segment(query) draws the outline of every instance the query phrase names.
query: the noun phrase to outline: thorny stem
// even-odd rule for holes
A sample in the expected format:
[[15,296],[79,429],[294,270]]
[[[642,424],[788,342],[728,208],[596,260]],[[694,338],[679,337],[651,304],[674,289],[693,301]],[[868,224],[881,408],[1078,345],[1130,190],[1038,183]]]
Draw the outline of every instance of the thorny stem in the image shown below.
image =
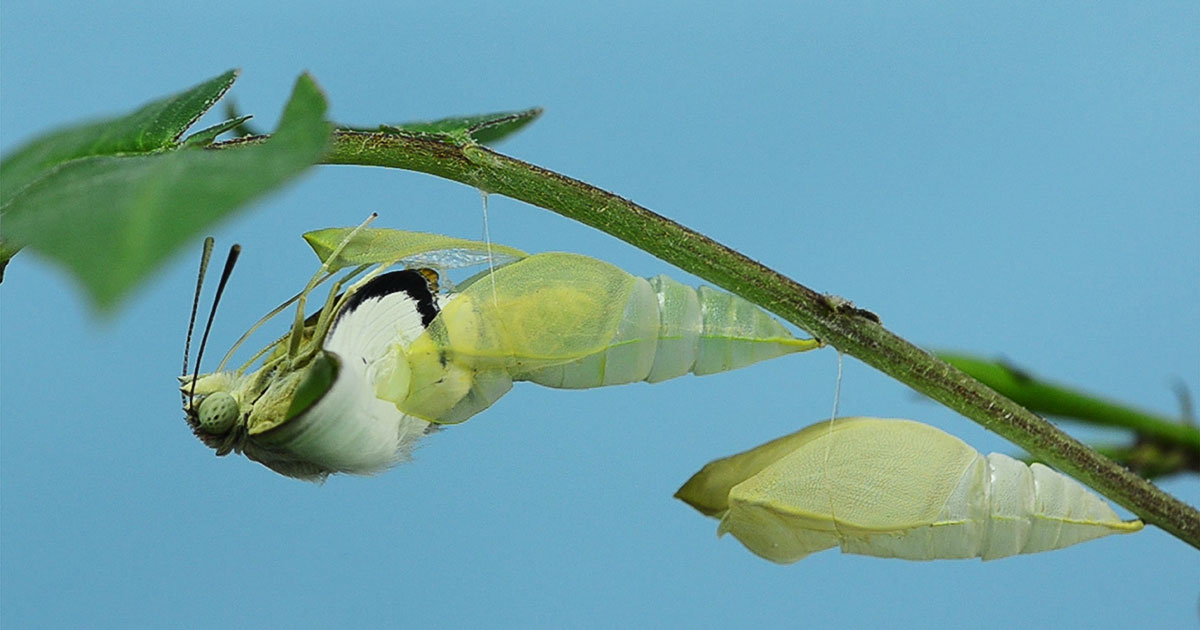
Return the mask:
[[631,201],[572,178],[508,157],[476,144],[454,144],[429,136],[336,130],[325,163],[380,166],[424,172],[542,207],[610,234],[779,315],[828,344],[859,359],[997,433],[1073,477],[1192,546],[1200,549],[1200,512],[1076,440],[1038,416],[884,328],[873,314],[835,296],[820,294],[731,249]]

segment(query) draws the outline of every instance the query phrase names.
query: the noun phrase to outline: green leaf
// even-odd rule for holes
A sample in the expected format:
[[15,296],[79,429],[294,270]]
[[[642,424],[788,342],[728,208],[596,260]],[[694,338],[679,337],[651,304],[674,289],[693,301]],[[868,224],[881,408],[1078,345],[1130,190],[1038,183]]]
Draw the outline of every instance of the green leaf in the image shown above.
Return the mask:
[[239,207],[294,178],[322,157],[329,141],[330,125],[323,120],[327,102],[312,78],[305,73],[298,79],[275,134],[268,140],[245,142],[219,150],[189,148],[138,155],[84,157],[64,164],[32,183],[0,208],[0,236],[10,244],[27,245],[47,257],[65,264],[79,279],[96,304],[103,309],[109,309],[178,247]]
[[224,133],[238,128],[244,126],[245,122],[253,117],[249,115],[245,115],[222,122],[190,135],[184,140],[182,144],[190,147],[194,146],[203,147],[210,145],[219,136]]
[[174,146],[181,135],[226,92],[237,78],[238,70],[232,70],[179,93],[150,103],[127,115],[78,125],[49,133],[30,142],[0,160],[0,206],[4,205],[23,188],[56,166],[73,159],[91,156],[150,152]]
[[231,96],[227,96],[223,102],[223,108],[226,118],[231,120],[236,119],[243,118],[242,122],[232,129],[233,134],[238,137],[263,135],[262,132],[248,124],[249,116],[243,117],[236,103],[236,100]]
[[400,131],[412,133],[449,136],[457,144],[462,144],[466,140],[487,144],[495,143],[517,132],[540,116],[543,110],[539,108],[531,108],[526,110],[494,113],[461,117],[452,117],[431,121],[421,121],[381,126],[382,131]]
[[5,271],[8,263],[17,252],[18,248],[12,246],[4,242],[3,239],[0,239],[0,282],[3,282]]

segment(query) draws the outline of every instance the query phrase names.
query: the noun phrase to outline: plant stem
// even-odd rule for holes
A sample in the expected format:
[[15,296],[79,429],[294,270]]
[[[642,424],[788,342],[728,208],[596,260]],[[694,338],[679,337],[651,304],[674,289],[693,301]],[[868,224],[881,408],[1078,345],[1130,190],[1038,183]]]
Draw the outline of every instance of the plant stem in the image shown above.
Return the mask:
[[1041,418],[960,371],[885,329],[871,313],[858,309],[841,298],[820,294],[725,246],[630,201],[583,182],[498,153],[477,144],[462,145],[407,134],[336,131],[326,163],[382,166],[425,172],[542,207],[608,233],[780,315],[823,342],[857,358],[995,432],[1070,475],[1194,547],[1200,548],[1200,512],[1080,443]]

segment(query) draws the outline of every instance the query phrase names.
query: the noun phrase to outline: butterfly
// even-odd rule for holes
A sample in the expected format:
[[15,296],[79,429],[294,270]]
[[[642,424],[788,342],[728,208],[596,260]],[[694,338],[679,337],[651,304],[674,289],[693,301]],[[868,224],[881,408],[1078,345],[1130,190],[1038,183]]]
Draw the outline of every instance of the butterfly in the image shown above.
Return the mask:
[[[558,252],[529,255],[513,248],[432,234],[363,227],[313,231],[304,236],[321,260],[321,267],[302,291],[273,311],[264,321],[296,302],[298,308],[291,330],[237,370],[218,370],[180,378],[188,422],[199,439],[222,456],[234,451],[287,476],[317,481],[332,473],[375,474],[409,458],[415,443],[440,425],[461,423],[495,403],[519,380],[569,390],[646,381],[651,383],[691,373],[700,375],[739,368],[759,361],[821,347],[817,340],[797,338],[769,314],[742,298],[709,287],[691,288],[664,276],[646,279],[589,256]],[[438,270],[488,262],[490,267],[456,286],[440,286]],[[344,276],[335,281],[322,308],[307,317],[303,309],[316,286],[348,268]]]

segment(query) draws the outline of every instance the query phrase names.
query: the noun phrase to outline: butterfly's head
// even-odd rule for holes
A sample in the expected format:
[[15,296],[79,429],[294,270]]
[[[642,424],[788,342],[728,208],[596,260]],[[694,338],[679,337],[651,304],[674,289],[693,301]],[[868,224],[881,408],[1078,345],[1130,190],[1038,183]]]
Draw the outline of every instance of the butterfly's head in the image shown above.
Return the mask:
[[247,417],[252,406],[248,401],[252,399],[247,388],[248,380],[229,372],[200,375],[194,379],[189,376],[180,378],[187,422],[199,439],[222,455],[226,454],[237,447],[240,438],[244,436]]

